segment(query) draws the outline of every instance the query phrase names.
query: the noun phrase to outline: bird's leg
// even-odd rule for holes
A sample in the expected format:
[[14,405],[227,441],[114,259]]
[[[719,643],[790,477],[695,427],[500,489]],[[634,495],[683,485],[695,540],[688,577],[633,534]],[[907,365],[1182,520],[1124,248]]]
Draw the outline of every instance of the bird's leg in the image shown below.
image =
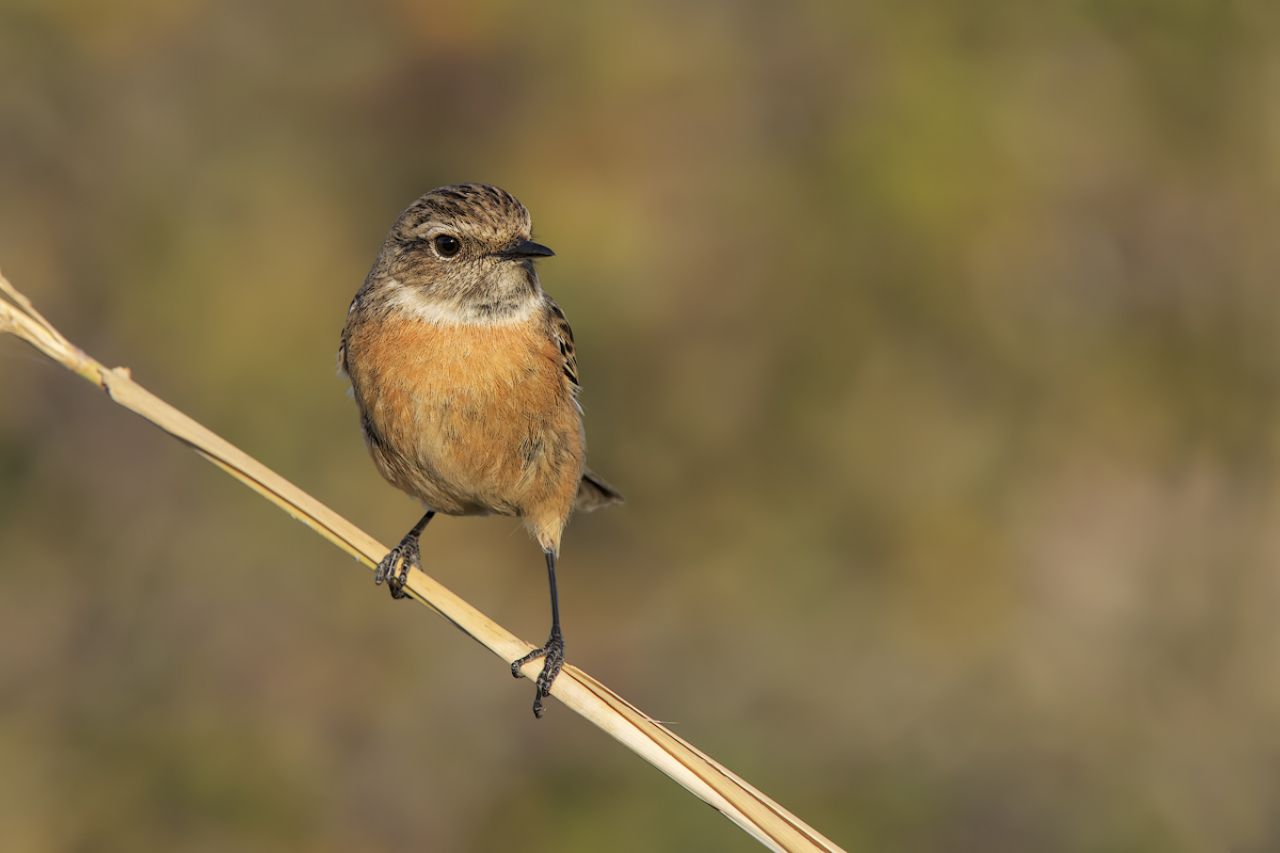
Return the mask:
[[524,664],[539,658],[545,658],[543,667],[536,681],[535,699],[532,706],[535,717],[541,718],[543,714],[543,699],[549,696],[551,687],[562,668],[564,661],[564,644],[560,624],[555,570],[556,556],[554,551],[548,549],[545,553],[548,573],[551,603],[552,624],[549,639],[545,645],[530,652],[511,664],[512,675],[517,678],[521,677],[521,669]]
[[375,584],[381,584],[386,580],[391,596],[395,599],[402,599],[408,595],[402,590],[412,567],[420,567],[420,557],[419,540],[421,533],[435,514],[434,510],[429,510],[424,515],[393,549],[379,562],[374,575]]

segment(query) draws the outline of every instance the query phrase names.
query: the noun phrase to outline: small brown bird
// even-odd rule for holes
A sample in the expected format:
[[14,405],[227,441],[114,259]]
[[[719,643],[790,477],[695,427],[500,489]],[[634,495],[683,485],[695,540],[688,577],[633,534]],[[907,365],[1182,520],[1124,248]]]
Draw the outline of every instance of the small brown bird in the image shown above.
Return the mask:
[[573,334],[562,310],[540,287],[533,259],[553,256],[552,250],[531,240],[530,213],[510,193],[493,186],[471,183],[437,188],[419,198],[398,217],[349,309],[339,351],[339,365],[350,379],[366,443],[378,470],[392,484],[422,502],[427,512],[377,566],[375,583],[387,582],[393,598],[401,598],[409,570],[419,564],[419,536],[434,515],[501,515],[520,517],[544,551],[551,598],[551,632],[545,645],[511,664],[514,677],[525,662],[544,657],[532,707],[537,717],[564,660],[555,571],[562,533],[574,508],[588,510],[622,500],[620,494],[585,468],[585,444]]

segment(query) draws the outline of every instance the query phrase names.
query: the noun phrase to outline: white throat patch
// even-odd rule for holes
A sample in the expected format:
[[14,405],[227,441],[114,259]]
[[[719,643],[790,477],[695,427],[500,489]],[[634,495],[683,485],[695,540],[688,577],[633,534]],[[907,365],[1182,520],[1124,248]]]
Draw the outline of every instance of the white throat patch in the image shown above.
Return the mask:
[[439,325],[458,325],[491,326],[514,325],[528,321],[534,316],[541,302],[539,296],[531,294],[525,299],[502,312],[485,311],[476,306],[462,306],[452,303],[429,299],[413,288],[401,286],[399,282],[393,279],[386,283],[393,291],[386,303],[392,307],[422,321]]

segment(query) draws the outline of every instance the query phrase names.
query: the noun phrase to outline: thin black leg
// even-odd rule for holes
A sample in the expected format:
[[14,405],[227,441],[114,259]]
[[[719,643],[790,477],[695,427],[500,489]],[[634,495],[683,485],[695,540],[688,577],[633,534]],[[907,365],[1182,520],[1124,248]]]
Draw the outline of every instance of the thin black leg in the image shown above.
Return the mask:
[[552,551],[544,551],[547,567],[552,620],[552,634],[560,635],[560,623],[556,571],[556,554]]
[[394,548],[379,562],[374,576],[375,584],[381,584],[386,580],[391,596],[395,599],[407,598],[407,593],[403,592],[403,588],[412,567],[420,567],[420,550],[419,543],[420,535],[436,513],[430,509],[424,515]]
[[536,681],[535,699],[532,706],[535,717],[540,718],[543,714],[543,699],[549,696],[551,687],[562,668],[564,661],[564,643],[561,630],[555,569],[556,563],[556,554],[549,550],[545,552],[551,603],[552,624],[550,636],[546,644],[512,663],[511,667],[512,675],[517,678],[521,677],[521,669],[524,664],[539,658],[545,658],[544,666]]

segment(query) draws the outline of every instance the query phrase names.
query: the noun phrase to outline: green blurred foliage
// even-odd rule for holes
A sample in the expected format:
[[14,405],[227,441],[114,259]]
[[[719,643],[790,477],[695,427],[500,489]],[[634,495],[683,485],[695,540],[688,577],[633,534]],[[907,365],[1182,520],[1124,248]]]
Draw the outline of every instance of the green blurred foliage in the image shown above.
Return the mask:
[[[333,362],[344,311],[397,211],[439,183],[486,179],[516,192],[558,256],[541,270],[578,332],[593,465],[629,495],[627,506],[576,520],[565,539],[562,588],[570,656],[852,850],[1259,850],[1280,848],[1280,679],[1277,317],[1280,313],[1280,7],[1270,0],[649,4],[115,2],[3,0],[0,20],[0,265],[68,335],[390,542],[416,518],[416,507],[376,477]],[[745,836],[560,707],[538,724],[504,666],[417,607],[395,606],[340,554],[180,447],[13,342],[0,341],[0,755],[0,846],[13,850],[551,850],[754,849]],[[540,555],[512,520],[443,520],[424,540],[429,571],[526,637],[541,638],[547,618]]]

